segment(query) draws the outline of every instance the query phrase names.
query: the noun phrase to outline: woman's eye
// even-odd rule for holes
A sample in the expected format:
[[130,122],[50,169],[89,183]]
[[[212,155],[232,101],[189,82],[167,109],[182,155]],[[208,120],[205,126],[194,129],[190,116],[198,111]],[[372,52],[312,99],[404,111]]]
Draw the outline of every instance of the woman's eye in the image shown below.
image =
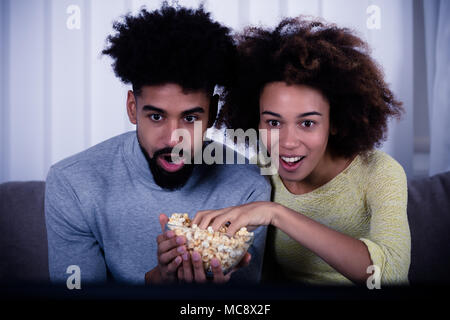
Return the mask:
[[196,116],[190,115],[188,116],[187,116],[184,118],[186,122],[192,123],[196,121],[198,118]]
[[162,116],[159,114],[151,114],[150,117],[150,119],[157,122],[162,120]]
[[304,127],[308,128],[312,127],[315,123],[315,122],[310,120],[306,120],[304,121],[300,124]]
[[280,122],[276,120],[268,120],[267,122],[269,126],[274,127],[276,127],[280,125]]

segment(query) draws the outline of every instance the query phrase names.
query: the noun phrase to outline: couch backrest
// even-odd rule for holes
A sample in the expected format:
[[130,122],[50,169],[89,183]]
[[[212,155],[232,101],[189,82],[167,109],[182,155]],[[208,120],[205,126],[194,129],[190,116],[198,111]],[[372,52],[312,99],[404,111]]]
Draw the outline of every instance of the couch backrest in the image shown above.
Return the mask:
[[30,182],[11,182],[0,184],[0,283],[31,283],[48,282],[49,277],[48,272],[48,260],[47,237],[45,224],[44,207],[44,199],[45,183],[42,181],[32,181]]
[[[11,182],[0,184],[0,283],[15,282],[45,282],[49,280],[48,269],[48,259],[47,240],[44,211],[44,199],[45,183],[40,180],[30,182]],[[410,284],[450,284],[450,171],[436,176],[412,180],[408,181],[408,217],[412,240],[411,265],[409,273]]]
[[410,180],[408,184],[408,216],[411,234],[411,264],[409,274],[410,284],[450,284],[450,171],[431,177]]

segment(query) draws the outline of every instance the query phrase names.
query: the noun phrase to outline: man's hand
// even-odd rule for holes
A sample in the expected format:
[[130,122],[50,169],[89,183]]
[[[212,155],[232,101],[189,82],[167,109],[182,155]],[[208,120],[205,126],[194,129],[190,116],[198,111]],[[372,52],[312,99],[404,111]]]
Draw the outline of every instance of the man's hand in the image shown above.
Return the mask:
[[152,284],[171,283],[177,281],[177,270],[183,260],[181,256],[188,251],[185,246],[186,238],[181,236],[176,236],[174,232],[170,230],[165,232],[165,226],[168,221],[168,217],[162,213],[159,217],[161,228],[163,233],[157,236],[158,250],[157,249],[158,260],[158,266],[145,274],[145,280],[147,284]]
[[182,255],[183,259],[183,263],[182,267],[178,268],[178,281],[183,282],[190,283],[194,281],[198,283],[204,283],[208,281],[219,284],[228,282],[231,278],[231,274],[236,271],[243,267],[247,267],[249,264],[251,259],[251,255],[247,252],[239,263],[230,272],[225,275],[224,274],[219,260],[214,258],[211,261],[211,267],[213,274],[212,280],[207,278],[203,267],[203,263],[201,257],[199,253],[194,251],[192,254],[186,253]]

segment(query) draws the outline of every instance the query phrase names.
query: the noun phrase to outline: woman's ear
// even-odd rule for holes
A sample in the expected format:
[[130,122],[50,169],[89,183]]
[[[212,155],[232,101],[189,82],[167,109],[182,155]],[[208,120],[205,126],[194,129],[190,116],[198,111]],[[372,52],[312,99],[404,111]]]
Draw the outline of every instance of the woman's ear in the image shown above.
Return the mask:
[[136,108],[137,103],[133,91],[129,90],[127,96],[127,112],[129,119],[132,124],[137,124],[137,112]]
[[210,102],[209,111],[208,124],[208,128],[212,127],[217,117],[218,107],[219,100],[219,96],[218,94],[214,94],[211,98]]

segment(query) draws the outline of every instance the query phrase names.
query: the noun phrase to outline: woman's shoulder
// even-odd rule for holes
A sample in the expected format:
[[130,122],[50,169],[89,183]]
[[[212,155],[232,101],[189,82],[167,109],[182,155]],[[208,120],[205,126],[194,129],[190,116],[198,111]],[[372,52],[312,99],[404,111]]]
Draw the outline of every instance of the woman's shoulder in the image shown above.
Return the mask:
[[365,180],[374,181],[380,179],[385,179],[389,177],[395,177],[406,181],[406,175],[402,166],[392,157],[386,153],[380,150],[375,149],[363,155],[360,155],[360,164],[362,168],[363,173],[367,179]]

